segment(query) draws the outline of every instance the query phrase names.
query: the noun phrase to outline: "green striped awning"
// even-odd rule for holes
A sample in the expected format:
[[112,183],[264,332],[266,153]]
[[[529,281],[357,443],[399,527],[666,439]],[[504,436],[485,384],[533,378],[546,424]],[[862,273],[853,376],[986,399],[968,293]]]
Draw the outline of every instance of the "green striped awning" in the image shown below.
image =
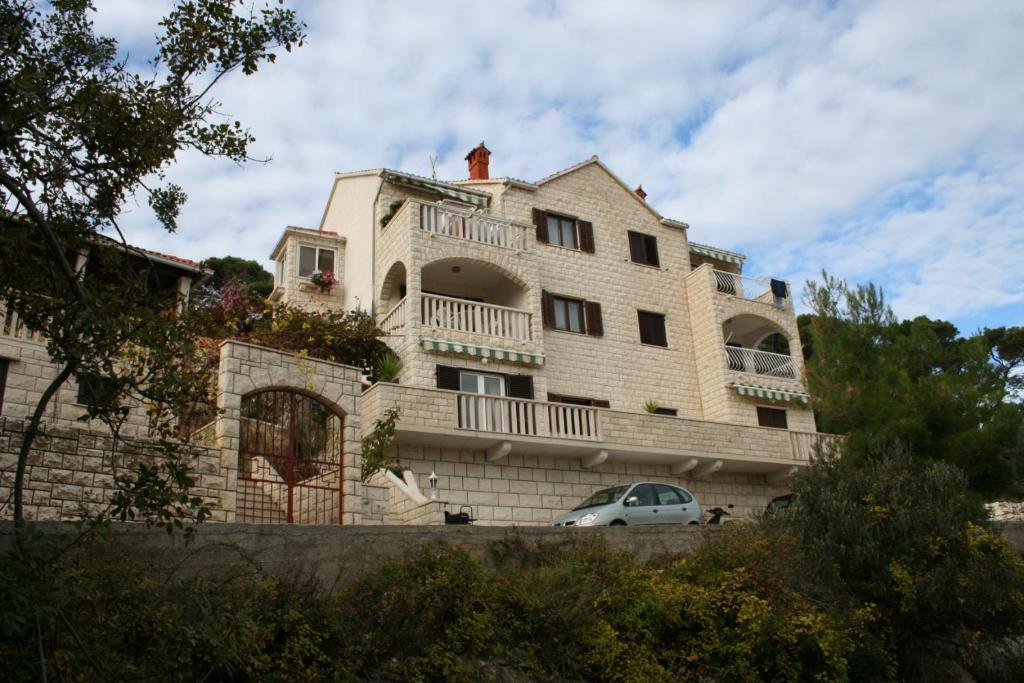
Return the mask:
[[390,181],[418,189],[434,193],[467,204],[486,209],[489,199],[489,194],[479,192],[467,191],[456,186],[413,175],[395,172],[389,172],[387,177]]
[[698,243],[690,242],[688,244],[690,252],[720,261],[742,265],[745,259],[744,255],[738,253],[719,249]]
[[541,366],[545,363],[545,355],[520,351],[487,347],[472,344],[427,338],[421,338],[421,347],[428,351],[448,352],[465,354],[486,359],[502,360],[517,363]]
[[809,395],[805,393],[756,385],[750,385],[731,382],[728,386],[735,390],[739,395],[744,396],[768,399],[772,400],[793,402],[797,401],[807,404],[809,401]]

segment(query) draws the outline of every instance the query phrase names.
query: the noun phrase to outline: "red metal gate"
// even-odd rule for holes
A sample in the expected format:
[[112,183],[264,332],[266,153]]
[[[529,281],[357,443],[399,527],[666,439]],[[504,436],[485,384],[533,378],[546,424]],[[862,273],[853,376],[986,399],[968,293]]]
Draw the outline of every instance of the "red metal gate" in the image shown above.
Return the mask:
[[267,390],[244,396],[241,406],[238,493],[236,516],[239,522],[264,523],[341,524],[343,510],[342,489],[343,439],[344,419],[323,403],[308,395],[290,390]]

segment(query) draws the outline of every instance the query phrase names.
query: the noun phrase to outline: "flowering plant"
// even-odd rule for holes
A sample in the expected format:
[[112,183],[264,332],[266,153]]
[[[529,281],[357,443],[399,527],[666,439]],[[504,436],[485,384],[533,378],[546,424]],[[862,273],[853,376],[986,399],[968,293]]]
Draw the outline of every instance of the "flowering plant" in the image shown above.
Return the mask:
[[315,271],[311,277],[311,282],[320,289],[321,292],[329,292],[333,286],[337,284],[337,279],[332,271]]

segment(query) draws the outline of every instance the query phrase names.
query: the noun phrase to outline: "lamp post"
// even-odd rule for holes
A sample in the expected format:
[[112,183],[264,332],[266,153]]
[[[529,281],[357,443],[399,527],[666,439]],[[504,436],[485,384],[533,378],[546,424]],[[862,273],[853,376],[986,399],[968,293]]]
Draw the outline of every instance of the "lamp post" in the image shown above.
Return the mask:
[[430,500],[438,500],[438,477],[435,472],[432,472],[428,479],[429,483],[430,491]]

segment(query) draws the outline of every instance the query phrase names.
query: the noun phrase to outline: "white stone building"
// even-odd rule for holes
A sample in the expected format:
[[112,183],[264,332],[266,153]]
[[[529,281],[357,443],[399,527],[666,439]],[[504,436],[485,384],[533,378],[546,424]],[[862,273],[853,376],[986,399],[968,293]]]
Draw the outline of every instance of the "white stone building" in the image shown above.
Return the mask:
[[[791,290],[785,282],[742,274],[743,255],[689,241],[687,224],[660,216],[641,189],[632,190],[596,157],[533,182],[489,177],[489,151],[482,144],[468,154],[469,180],[442,182],[385,168],[337,174],[318,229],[288,228],[270,257],[277,263],[274,299],[303,306],[358,308],[372,312],[403,364],[397,381],[370,386],[362,395],[361,420],[365,434],[388,407],[401,408],[395,459],[412,470],[411,489],[391,476],[391,507],[397,519],[439,520],[443,510],[469,505],[482,524],[543,524],[601,487],[643,479],[684,485],[706,506],[734,504],[741,513],[758,511],[807,460],[818,438],[801,377],[803,369]],[[316,270],[332,269],[340,284],[323,294],[309,280]],[[425,503],[421,493],[436,472],[439,503]]]

